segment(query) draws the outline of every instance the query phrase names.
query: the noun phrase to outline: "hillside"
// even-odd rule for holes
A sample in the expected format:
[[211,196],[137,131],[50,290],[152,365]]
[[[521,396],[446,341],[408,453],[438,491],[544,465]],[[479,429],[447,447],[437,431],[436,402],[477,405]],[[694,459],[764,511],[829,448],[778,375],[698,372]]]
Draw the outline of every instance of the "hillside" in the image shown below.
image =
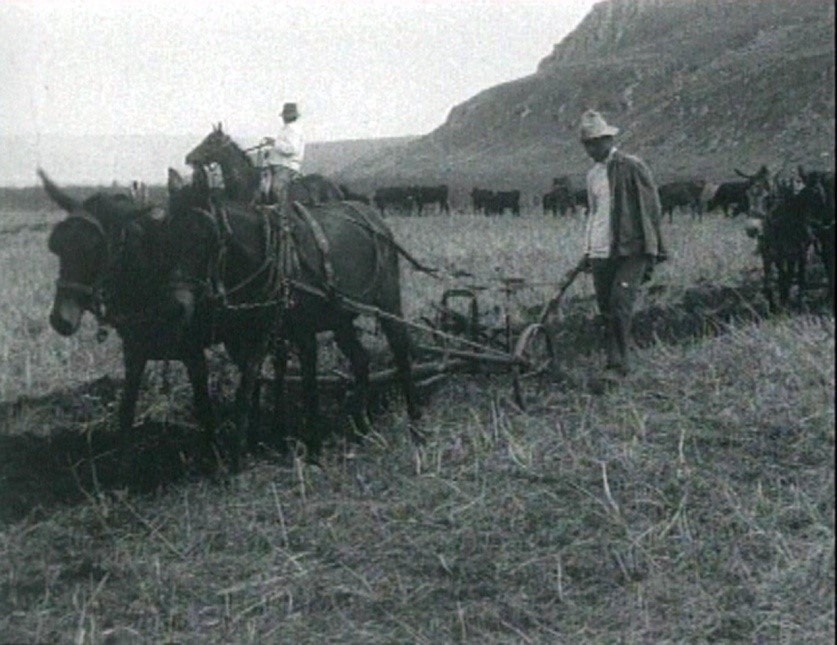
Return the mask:
[[577,141],[577,120],[584,108],[595,107],[621,128],[620,146],[646,157],[660,179],[696,175],[720,180],[733,174],[733,167],[752,168],[764,162],[774,166],[795,162],[833,166],[831,154],[835,135],[834,6],[825,0],[611,0],[597,4],[580,25],[540,62],[532,75],[486,90],[452,109],[444,125],[418,140],[342,170],[342,180],[369,185],[411,180],[469,186],[478,182],[537,191],[560,173],[580,178],[588,163]]

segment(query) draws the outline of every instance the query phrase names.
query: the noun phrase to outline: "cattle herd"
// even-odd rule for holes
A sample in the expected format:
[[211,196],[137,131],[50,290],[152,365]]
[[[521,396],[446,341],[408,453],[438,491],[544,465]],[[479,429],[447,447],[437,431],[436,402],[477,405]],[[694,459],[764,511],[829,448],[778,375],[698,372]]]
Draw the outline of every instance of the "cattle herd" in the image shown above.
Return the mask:
[[[742,179],[716,183],[701,179],[676,180],[661,184],[658,189],[663,215],[671,222],[677,209],[690,213],[692,219],[702,219],[704,214],[721,209],[726,217],[732,217],[749,212],[748,190],[753,182],[751,177],[736,170]],[[354,192],[345,185],[340,185],[346,199],[374,204],[382,214],[421,215],[429,213],[450,214],[451,210],[448,185],[403,185],[379,187],[375,190],[371,199],[365,195]],[[586,186],[574,186],[570,178],[565,175],[553,179],[551,188],[535,201],[542,209],[544,215],[563,216],[577,212],[585,213],[588,207]],[[481,187],[474,187],[469,194],[472,212],[485,215],[520,214],[523,202],[521,190],[497,190]]]
[[[802,165],[791,171],[772,174],[763,166],[753,175],[734,169],[738,179],[716,183],[702,179],[681,179],[659,184],[658,191],[662,215],[672,223],[675,211],[688,213],[692,220],[701,220],[704,214],[719,210],[728,218],[748,214],[747,232],[758,240],[758,250],[764,264],[764,292],[772,309],[787,305],[791,286],[795,284],[800,298],[806,287],[806,267],[810,257],[818,258],[824,266],[830,300],[834,303],[834,172],[806,171]],[[373,201],[383,215],[386,211],[421,215],[427,206],[435,206],[438,213],[450,213],[447,185],[382,187],[375,191]],[[541,206],[544,215],[563,216],[577,212],[586,213],[588,207],[586,187],[575,186],[568,175],[553,178],[550,189],[534,201]],[[475,186],[470,192],[471,212],[484,215],[521,214],[521,190],[494,190]],[[778,285],[778,303],[771,287],[774,282]],[[353,195],[344,186],[344,194]],[[368,201],[364,196],[353,196]]]

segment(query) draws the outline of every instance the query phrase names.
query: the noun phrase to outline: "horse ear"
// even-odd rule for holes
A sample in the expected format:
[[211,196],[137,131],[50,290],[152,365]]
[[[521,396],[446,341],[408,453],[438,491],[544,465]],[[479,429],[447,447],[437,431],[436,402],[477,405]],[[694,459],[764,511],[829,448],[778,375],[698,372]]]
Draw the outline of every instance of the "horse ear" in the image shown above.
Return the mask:
[[61,208],[69,213],[74,211],[80,208],[80,203],[61,190],[46,174],[41,168],[37,168],[37,173],[44,185],[45,190],[51,199],[58,204]]
[[184,184],[183,178],[181,176],[174,168],[168,167],[168,173],[167,186],[169,194],[171,194],[176,191],[182,188]]

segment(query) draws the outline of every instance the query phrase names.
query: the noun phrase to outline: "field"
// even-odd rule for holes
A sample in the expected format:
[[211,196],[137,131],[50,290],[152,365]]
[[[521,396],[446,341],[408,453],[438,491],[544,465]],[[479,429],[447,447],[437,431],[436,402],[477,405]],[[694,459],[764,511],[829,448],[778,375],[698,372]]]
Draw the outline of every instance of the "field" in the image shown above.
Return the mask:
[[[422,445],[412,442],[399,397],[382,392],[372,434],[352,443],[337,431],[318,466],[268,450],[234,476],[205,471],[192,457],[197,435],[182,367],[154,365],[146,375],[136,428],[136,451],[144,470],[142,483],[128,482],[111,454],[122,365],[116,336],[97,344],[91,319],[70,339],[60,338],[47,324],[58,262],[46,251],[47,226],[61,217],[55,212],[0,211],[0,422],[0,642],[361,642],[834,642],[834,322],[815,291],[807,296],[805,310],[768,318],[759,289],[759,260],[739,221],[712,214],[699,224],[681,216],[663,228],[672,258],[658,267],[643,296],[636,324],[637,368],[616,389],[597,388],[596,315],[590,278],[582,275],[566,295],[551,328],[558,358],[552,371],[532,387],[525,412],[511,402],[511,379],[505,374],[453,375],[423,391]],[[474,273],[476,283],[497,287],[500,277],[523,277],[529,286],[513,299],[513,315],[523,320],[550,296],[562,274],[577,261],[582,220],[545,218],[534,212],[520,218],[464,216],[390,219],[399,241],[426,264]],[[430,316],[445,284],[403,267],[407,319]],[[220,389],[228,398],[231,373],[220,351],[212,353]],[[505,303],[497,288],[479,294],[484,312]],[[372,324],[366,324],[377,365],[388,360]],[[324,394],[338,431],[344,427],[334,392]],[[325,339],[322,361],[340,366]]]

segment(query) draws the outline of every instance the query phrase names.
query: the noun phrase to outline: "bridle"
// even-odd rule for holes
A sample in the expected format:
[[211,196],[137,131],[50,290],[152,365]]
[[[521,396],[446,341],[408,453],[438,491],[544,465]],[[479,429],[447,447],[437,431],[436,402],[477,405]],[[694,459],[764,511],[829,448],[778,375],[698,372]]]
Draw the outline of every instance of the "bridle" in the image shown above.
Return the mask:
[[101,222],[97,218],[83,211],[71,213],[61,223],[79,221],[91,226],[96,232],[104,248],[104,256],[101,262],[95,279],[89,284],[59,277],[56,281],[56,289],[76,297],[84,302],[83,308],[91,313],[95,318],[100,327],[107,325],[114,326],[124,320],[109,310],[108,284],[113,278],[113,272],[122,255],[126,240],[126,226],[120,226],[118,243],[114,244]]

